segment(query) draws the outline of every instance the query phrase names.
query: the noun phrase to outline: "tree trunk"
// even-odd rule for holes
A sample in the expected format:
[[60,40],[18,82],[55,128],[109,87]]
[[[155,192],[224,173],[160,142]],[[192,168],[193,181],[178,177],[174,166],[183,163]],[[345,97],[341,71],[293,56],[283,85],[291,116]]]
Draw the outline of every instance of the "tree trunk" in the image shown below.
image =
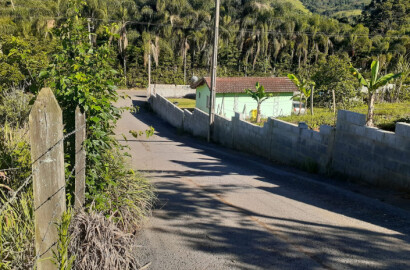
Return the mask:
[[332,93],[333,105],[333,109],[335,116],[336,114],[336,104],[335,91],[336,90],[332,89]]
[[301,62],[301,55],[299,55],[298,58],[298,67],[300,70]]
[[187,43],[187,38],[185,38],[184,45],[184,84],[186,84],[186,80],[187,68],[187,47],[186,49],[187,45],[186,47]]
[[311,99],[311,114],[313,117],[314,113],[313,107],[314,105],[314,101],[313,103],[314,96],[313,98],[314,91],[314,87],[312,87],[310,99]]
[[127,65],[125,51],[124,52],[124,57],[123,55],[124,61],[124,74],[125,84],[127,87]]
[[395,96],[394,98],[394,102],[399,102],[400,100],[400,94],[402,87],[403,83],[403,79],[400,79],[400,83],[399,83],[398,87],[396,86]]
[[257,111],[257,123],[260,123],[261,121],[261,113],[260,108],[261,104],[259,103],[258,102]]
[[374,116],[374,112],[375,94],[373,93],[369,93],[368,107],[368,111],[367,118],[366,126],[373,127],[374,125],[373,120]]

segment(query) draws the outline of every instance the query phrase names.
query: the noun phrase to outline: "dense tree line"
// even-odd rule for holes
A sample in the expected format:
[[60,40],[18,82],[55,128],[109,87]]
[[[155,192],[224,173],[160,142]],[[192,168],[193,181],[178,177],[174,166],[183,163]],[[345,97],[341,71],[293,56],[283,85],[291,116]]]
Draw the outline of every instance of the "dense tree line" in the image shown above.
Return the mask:
[[[386,73],[398,68],[400,60],[406,63],[410,49],[409,1],[405,0],[374,0],[366,8],[358,24],[346,24],[325,16],[304,13],[293,8],[292,4],[268,0],[253,1],[247,0],[222,0],[221,15],[218,76],[282,76],[291,72],[312,77],[312,72],[334,65],[335,58],[343,62],[343,66],[351,64],[359,68],[367,68],[374,59],[380,59],[382,72]],[[107,29],[117,34],[117,41],[110,40],[117,49],[117,65],[123,73],[124,82],[129,86],[145,86],[147,82],[147,65],[150,54],[153,62],[153,82],[164,83],[187,83],[192,75],[208,75],[211,62],[213,31],[214,0],[87,0],[87,7],[83,12],[85,17],[89,18],[90,40],[97,46]],[[53,27],[57,24],[63,24],[67,13],[66,0],[2,0],[0,10],[1,32],[0,43],[7,43],[6,35],[19,36],[29,42],[34,36],[38,40],[33,48],[50,48],[53,38]],[[5,52],[0,55],[3,64],[14,65]],[[343,4],[350,5],[352,1],[345,0]],[[327,1],[329,5],[336,1]]]

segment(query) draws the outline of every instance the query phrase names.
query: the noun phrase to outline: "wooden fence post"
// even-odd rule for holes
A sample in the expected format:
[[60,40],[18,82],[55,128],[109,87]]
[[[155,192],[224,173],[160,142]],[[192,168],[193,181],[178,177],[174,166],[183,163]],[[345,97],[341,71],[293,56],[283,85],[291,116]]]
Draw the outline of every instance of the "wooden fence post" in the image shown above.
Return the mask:
[[43,88],[38,95],[30,114],[29,118],[30,130],[31,152],[33,176],[33,189],[35,213],[35,241],[36,255],[38,256],[37,265],[37,270],[46,270],[57,269],[57,267],[48,259],[52,257],[52,251],[55,247],[58,237],[57,229],[54,223],[60,221],[62,214],[66,210],[64,157],[62,112],[52,91],[48,88]]
[[86,125],[85,127],[86,122],[85,113],[82,113],[80,108],[77,106],[75,114],[75,121],[76,139],[75,146],[76,150],[75,159],[75,209],[80,209],[84,205],[85,201],[85,183],[86,161],[86,152],[83,145],[86,138]]

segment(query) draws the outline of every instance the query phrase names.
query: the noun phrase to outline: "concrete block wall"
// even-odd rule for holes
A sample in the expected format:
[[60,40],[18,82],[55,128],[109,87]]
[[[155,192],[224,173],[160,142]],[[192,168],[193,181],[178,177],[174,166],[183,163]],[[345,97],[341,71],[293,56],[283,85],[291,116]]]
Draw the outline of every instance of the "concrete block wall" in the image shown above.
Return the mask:
[[233,136],[233,122],[221,116],[217,115],[215,115],[214,130],[213,139],[217,142],[229,148],[233,148],[233,141],[234,143]]
[[[243,120],[240,114],[236,113],[234,117],[230,120],[217,115],[215,117],[213,140],[227,147],[257,155],[286,164],[312,167],[323,173],[335,172],[348,177],[360,179],[375,184],[410,190],[410,124],[401,123],[397,124],[395,133],[367,127],[365,126],[366,116],[361,114],[345,111],[339,111],[336,128],[324,125],[320,127],[320,132],[308,129],[306,123],[293,124],[279,120],[270,118],[263,128]],[[181,110],[176,106],[159,95],[150,97],[151,107],[164,119],[172,125],[196,136],[206,138],[208,133],[208,114],[197,109],[192,112]]]
[[257,126],[242,119],[241,118],[240,114],[236,113],[234,117],[232,117],[232,123],[233,127],[232,131],[233,143],[233,148],[238,150],[243,151],[265,157],[269,159],[269,151],[266,150],[270,147],[269,146],[271,134],[269,125],[264,125],[264,127]]
[[165,120],[173,126],[177,128],[183,128],[184,113],[182,110],[160,95],[152,95],[150,98],[150,103],[153,109],[161,118]]
[[195,95],[196,93],[196,89],[191,89],[189,85],[182,85],[162,84],[151,84],[151,90],[154,95],[159,95],[166,98],[180,98],[184,97],[188,95]]
[[191,133],[195,136],[205,138],[207,138],[208,134],[209,120],[209,115],[204,112],[198,109],[194,109],[193,113],[192,114],[192,118],[186,119],[184,119],[184,123],[188,121],[190,121],[189,126],[193,127],[192,128],[192,132]]
[[368,127],[365,126],[366,116],[348,111],[339,111],[338,116],[335,141],[334,145],[332,166],[333,170],[342,174],[367,181],[374,184],[406,189],[410,190],[410,124],[400,123],[397,124],[395,133]]
[[196,109],[191,113],[187,110],[182,110],[178,107],[165,98],[158,94],[156,95],[151,95],[149,102],[153,110],[163,119],[175,127],[190,133],[196,136],[206,138],[208,134],[208,124],[209,120],[208,115],[200,110]]

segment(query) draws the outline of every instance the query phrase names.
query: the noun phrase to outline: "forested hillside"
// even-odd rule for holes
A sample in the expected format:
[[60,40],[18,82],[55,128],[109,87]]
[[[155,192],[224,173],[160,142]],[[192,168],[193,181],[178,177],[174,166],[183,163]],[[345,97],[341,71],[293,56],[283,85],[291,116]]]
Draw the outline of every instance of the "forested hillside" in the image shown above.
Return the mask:
[[[409,0],[399,0],[375,1],[365,9],[364,14],[360,19],[364,24],[349,25],[327,17],[294,8],[293,4],[275,0],[250,1],[246,0],[223,0],[221,10],[218,76],[278,76],[293,72],[306,76],[336,58],[344,64],[351,62],[357,67],[366,68],[374,58],[380,58],[382,72],[397,70],[399,61],[407,61],[410,45]],[[208,75],[211,62],[213,32],[214,0],[88,0],[83,16],[89,19],[90,28],[93,43],[98,45],[98,41],[105,38],[106,31],[113,31],[117,36],[117,42],[110,39],[117,52],[117,64],[122,73],[123,83],[129,86],[145,86],[147,82],[147,64],[149,53],[153,57],[153,81],[160,83],[187,83],[192,75]],[[31,75],[49,63],[46,56],[53,48],[54,26],[64,24],[67,12],[65,0],[6,0],[1,2],[1,34],[0,41],[3,50],[0,74],[6,74],[0,80],[3,85],[36,85],[36,77]],[[11,44],[18,43],[25,53],[42,60],[25,64],[16,63],[16,54],[12,57],[7,57]],[[349,7],[354,2],[348,0],[339,2]],[[328,1],[329,8],[336,1]],[[314,1],[304,1],[307,6]],[[11,40],[10,35],[20,38]],[[315,0],[316,5],[323,2]],[[360,1],[361,7],[365,2]]]

